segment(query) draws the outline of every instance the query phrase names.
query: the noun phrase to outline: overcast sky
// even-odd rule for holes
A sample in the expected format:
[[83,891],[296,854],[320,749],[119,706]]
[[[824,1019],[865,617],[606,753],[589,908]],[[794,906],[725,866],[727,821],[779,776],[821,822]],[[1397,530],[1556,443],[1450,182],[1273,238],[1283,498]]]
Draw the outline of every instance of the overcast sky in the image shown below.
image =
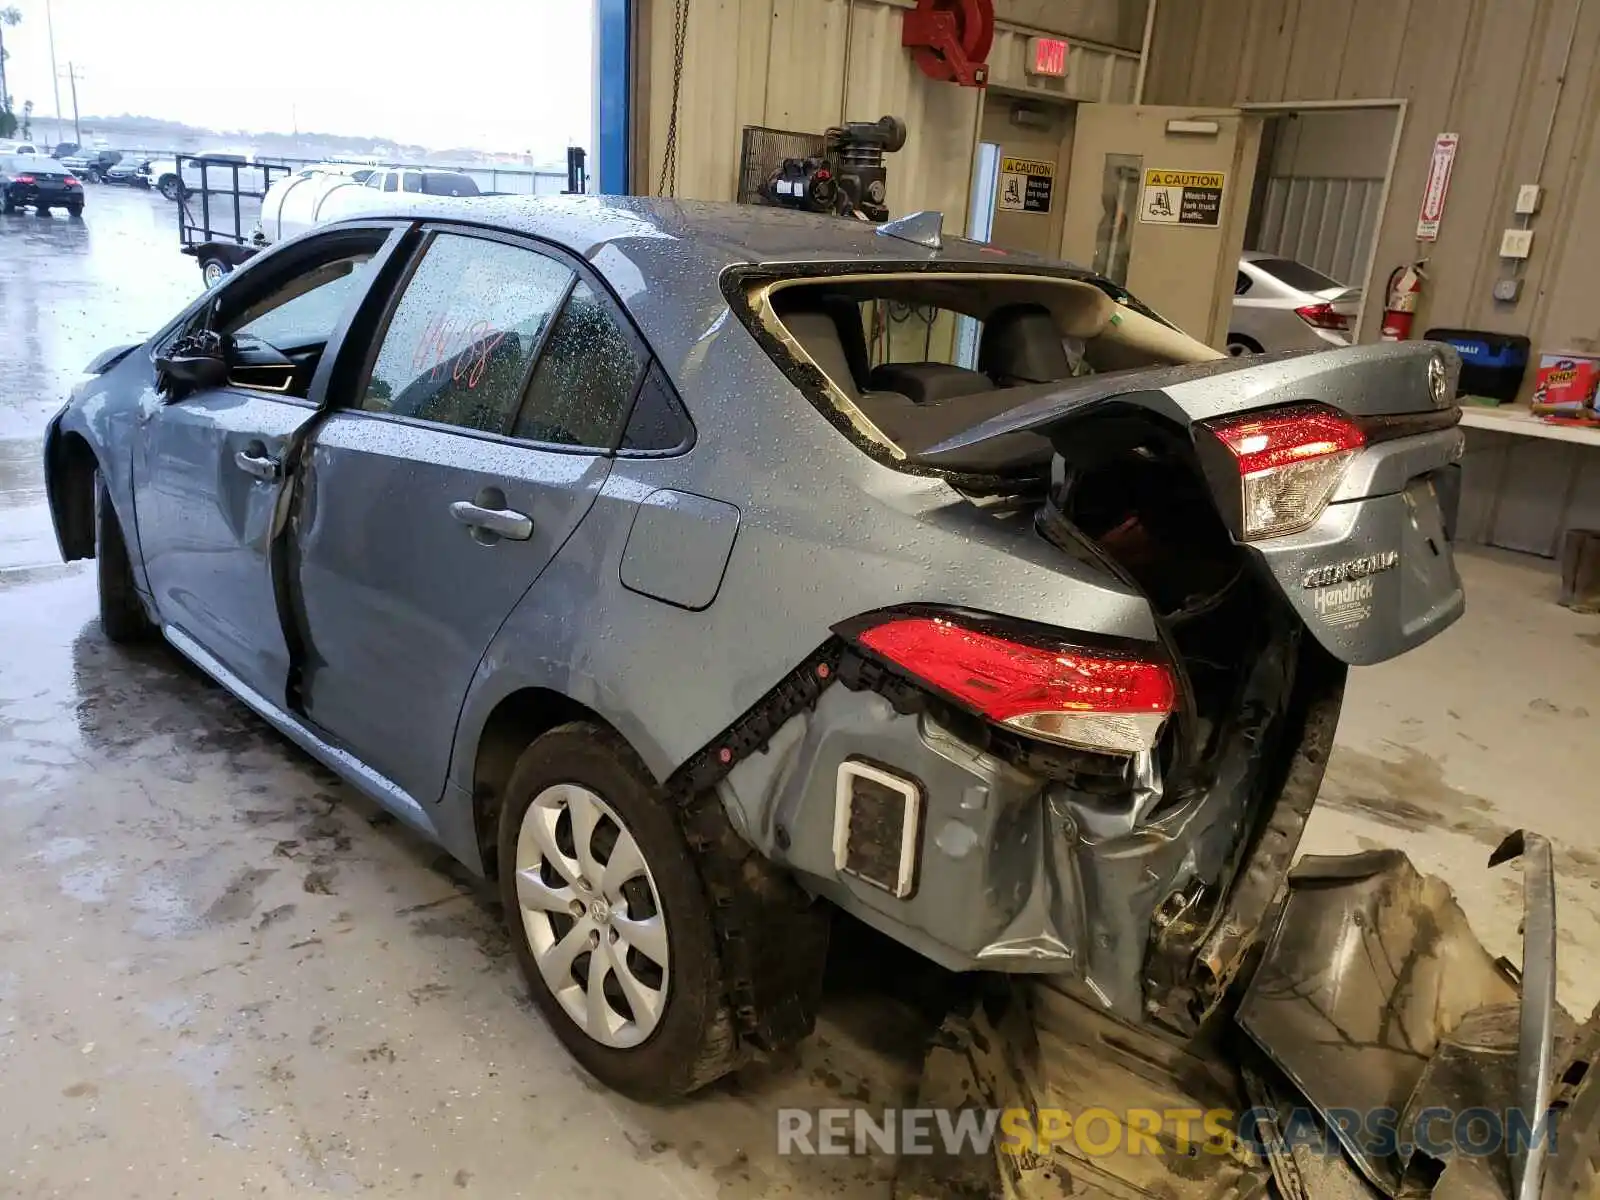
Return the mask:
[[[83,76],[78,86],[82,114],[157,116],[219,129],[323,132],[392,138],[437,147],[472,145],[557,159],[567,143],[589,144],[592,14],[589,0],[301,0],[52,0],[56,63],[63,74],[70,59]],[[7,82],[17,109],[33,100],[35,136],[49,138],[54,108],[45,0],[0,0],[22,10],[22,25],[4,30]],[[61,106],[70,131],[71,102],[66,78],[61,79]]]

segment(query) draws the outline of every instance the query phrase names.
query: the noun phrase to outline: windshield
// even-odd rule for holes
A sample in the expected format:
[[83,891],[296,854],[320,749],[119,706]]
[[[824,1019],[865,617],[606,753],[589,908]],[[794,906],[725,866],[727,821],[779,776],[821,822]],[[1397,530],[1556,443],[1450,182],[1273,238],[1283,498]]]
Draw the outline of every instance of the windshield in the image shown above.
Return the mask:
[[1254,267],[1275,278],[1288,287],[1308,292],[1320,292],[1332,289],[1342,289],[1345,285],[1305,264],[1284,258],[1263,258],[1252,261]]

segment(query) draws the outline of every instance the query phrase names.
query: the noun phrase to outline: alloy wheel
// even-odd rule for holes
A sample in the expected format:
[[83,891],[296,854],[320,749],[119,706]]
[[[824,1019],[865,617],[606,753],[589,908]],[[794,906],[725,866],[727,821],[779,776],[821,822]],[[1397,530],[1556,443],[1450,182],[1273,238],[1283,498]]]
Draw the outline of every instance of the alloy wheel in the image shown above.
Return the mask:
[[541,977],[571,1019],[595,1042],[625,1050],[643,1043],[655,1031],[665,1006],[669,984],[669,938],[658,889],[636,840],[610,806],[597,793],[577,784],[556,784],[539,793],[526,810],[519,828],[515,862],[517,894],[523,925]]
[[221,282],[228,272],[223,264],[213,259],[206,262],[202,269],[204,286],[209,289],[214,287]]

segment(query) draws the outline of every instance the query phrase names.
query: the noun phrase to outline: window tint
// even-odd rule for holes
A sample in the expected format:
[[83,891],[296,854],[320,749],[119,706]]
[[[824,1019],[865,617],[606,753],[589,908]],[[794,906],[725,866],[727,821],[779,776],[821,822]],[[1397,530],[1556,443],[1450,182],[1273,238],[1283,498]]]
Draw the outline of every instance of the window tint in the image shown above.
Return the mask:
[[585,283],[580,281],[566,304],[535,369],[528,395],[514,430],[515,436],[553,444],[610,448],[638,380],[642,364],[631,338],[617,323],[605,302]]
[[1249,290],[1251,286],[1251,281],[1248,275],[1242,271],[1236,272],[1236,281],[1234,294],[1237,296],[1246,294]]
[[393,192],[398,190],[398,173],[391,171],[385,174],[382,183],[382,190],[386,192]]
[[653,364],[639,391],[619,448],[624,453],[657,453],[686,449],[693,439],[694,429],[660,366]]
[[225,331],[254,338],[280,350],[310,347],[328,340],[346,308],[366,283],[366,268],[371,254],[348,255],[313,268],[288,282],[225,323]]
[[1343,287],[1339,282],[1305,264],[1292,260],[1280,258],[1253,259],[1253,265],[1258,269],[1276,278],[1289,287],[1305,291],[1314,292]]
[[573,275],[569,267],[536,252],[498,242],[443,233],[430,242],[391,318],[360,404],[360,408],[502,434],[510,425],[529,362]]
[[402,190],[406,192],[419,192],[421,189],[421,177],[419,173],[414,171],[408,171],[403,173]]

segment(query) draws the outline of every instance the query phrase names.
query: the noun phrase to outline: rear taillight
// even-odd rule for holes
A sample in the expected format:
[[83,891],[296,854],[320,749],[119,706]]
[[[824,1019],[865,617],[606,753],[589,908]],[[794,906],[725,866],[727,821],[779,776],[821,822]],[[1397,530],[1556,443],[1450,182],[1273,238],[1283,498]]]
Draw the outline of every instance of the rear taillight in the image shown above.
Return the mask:
[[64,185],[68,187],[75,187],[80,186],[79,180],[73,176],[69,175],[64,178]]
[[19,174],[16,178],[17,183],[28,185],[32,185],[36,183],[36,177],[30,174]]
[[1339,331],[1348,331],[1350,322],[1349,316],[1336,310],[1328,302],[1299,307],[1294,310],[1299,317],[1308,324],[1316,328]]
[[1052,644],[1017,641],[937,616],[920,615],[890,618],[857,634],[857,644],[989,720],[1031,736],[1104,753],[1130,754],[1151,749],[1175,705],[1176,685],[1172,671],[1162,662],[1061,643]]
[[1367,442],[1360,427],[1333,409],[1318,404],[1305,404],[1211,422],[1203,426],[1227,448],[1237,465],[1241,480],[1242,528],[1244,539],[1256,539],[1295,532],[1312,524],[1322,512],[1352,458]]

